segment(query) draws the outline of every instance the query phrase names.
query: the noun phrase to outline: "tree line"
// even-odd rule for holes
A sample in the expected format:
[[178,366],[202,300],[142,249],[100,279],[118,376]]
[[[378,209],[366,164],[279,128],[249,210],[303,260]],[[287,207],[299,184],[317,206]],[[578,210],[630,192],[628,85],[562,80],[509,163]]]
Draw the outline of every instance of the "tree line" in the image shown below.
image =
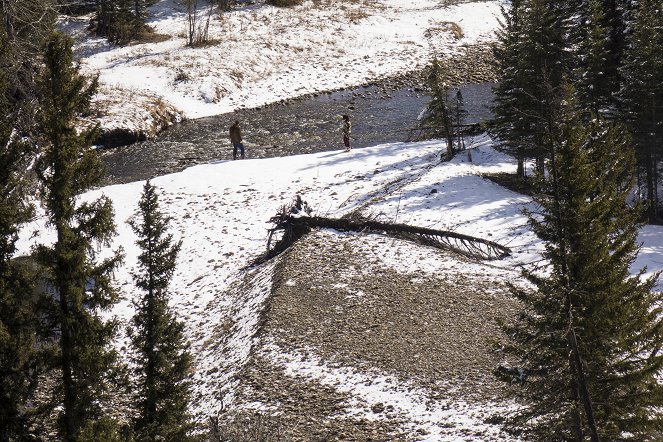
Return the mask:
[[654,289],[660,273],[644,278],[644,269],[632,277],[629,270],[638,253],[637,233],[643,221],[660,222],[660,201],[657,193],[661,148],[663,61],[663,9],[660,1],[568,0],[514,0],[503,12],[503,21],[494,50],[501,79],[495,89],[494,119],[489,126],[501,149],[517,158],[517,174],[524,181],[530,161],[534,168],[529,179],[537,208],[528,213],[529,225],[545,246],[542,264],[524,272],[530,287],[512,286],[512,291],[523,308],[516,317],[501,323],[505,334],[496,349],[505,359],[495,373],[509,385],[508,391],[519,406],[501,419],[508,432],[530,441],[658,441],[663,433],[663,390],[660,380],[663,363],[662,295]]
[[663,91],[660,87],[663,77],[663,53],[660,49],[663,42],[663,10],[659,1],[569,0],[544,1],[515,0],[505,13],[495,52],[502,78],[495,90],[493,133],[502,141],[502,148],[511,153],[518,159],[518,173],[522,178],[526,175],[525,161],[532,158],[540,166],[546,158],[544,143],[547,122],[551,120],[555,111],[553,101],[567,82],[573,85],[577,106],[591,111],[595,117],[624,124],[631,135],[636,152],[637,196],[645,202],[646,214],[649,222],[660,222],[659,166],[663,144]]
[[[111,275],[124,259],[121,249],[106,253],[116,232],[112,202],[103,196],[93,201],[81,202],[79,196],[102,183],[103,167],[95,150],[90,147],[98,128],[82,124],[97,86],[96,79],[83,77],[73,59],[71,38],[53,31],[55,12],[32,2],[2,1],[2,25],[0,29],[0,441],[120,441],[195,440],[193,420],[188,411],[191,361],[182,326],[169,305],[169,287],[180,245],[168,231],[169,219],[159,208],[157,187],[146,182],[138,209],[131,221],[141,251],[133,276],[136,288],[134,298],[135,314],[128,329],[131,363],[122,363],[113,344],[121,324],[104,316],[119,300]],[[14,258],[19,230],[34,217],[36,201],[40,201],[55,238],[53,242],[36,245],[30,257]]]

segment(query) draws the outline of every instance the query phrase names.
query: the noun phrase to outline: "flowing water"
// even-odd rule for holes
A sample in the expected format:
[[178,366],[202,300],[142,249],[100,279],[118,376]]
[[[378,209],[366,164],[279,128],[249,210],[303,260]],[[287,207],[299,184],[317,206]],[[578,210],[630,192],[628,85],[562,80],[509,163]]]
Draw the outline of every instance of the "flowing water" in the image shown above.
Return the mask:
[[[407,141],[417,124],[417,119],[430,98],[420,88],[408,87],[392,90],[379,86],[368,86],[294,100],[286,104],[277,104],[255,109],[242,110],[217,116],[187,121],[169,128],[154,139],[125,146],[101,151],[108,175],[107,184],[130,182],[179,171],[192,165],[232,159],[232,148],[228,139],[228,129],[234,120],[239,120],[242,129],[247,158],[264,158],[342,149],[341,114],[350,114],[353,125],[353,149],[390,142]],[[490,118],[489,108],[492,98],[492,83],[464,85],[461,90],[468,115],[465,120],[468,124]]]

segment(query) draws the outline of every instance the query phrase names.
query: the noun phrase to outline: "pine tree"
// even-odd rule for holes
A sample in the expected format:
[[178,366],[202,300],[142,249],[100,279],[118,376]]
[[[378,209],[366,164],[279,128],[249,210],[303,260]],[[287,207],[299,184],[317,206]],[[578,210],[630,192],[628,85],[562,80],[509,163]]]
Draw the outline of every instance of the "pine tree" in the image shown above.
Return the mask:
[[181,246],[181,242],[174,243],[172,234],[167,233],[170,218],[163,215],[159,208],[157,189],[149,181],[145,184],[139,206],[139,217],[131,221],[131,225],[138,238],[137,243],[142,251],[139,257],[139,269],[134,275],[135,284],[143,293],[135,302],[136,310],[130,335],[132,343],[137,352],[135,361],[138,384],[136,403],[139,414],[135,426],[138,441],[174,440],[183,441],[192,440],[191,433],[193,426],[187,410],[189,402],[189,388],[188,374],[191,368],[191,360],[184,338],[184,324],[178,320],[169,305],[168,287],[176,265],[176,258]]
[[509,369],[499,369],[500,376],[511,382],[518,381],[514,391],[524,407],[507,419],[507,429],[530,440],[548,441],[553,434],[556,440],[613,440],[632,441],[655,440],[663,429],[662,386],[657,380],[662,370],[663,356],[659,351],[663,341],[663,324],[660,318],[661,293],[651,292],[658,275],[641,282],[641,274],[631,277],[628,271],[638,252],[637,241],[639,206],[630,207],[625,203],[634,183],[633,173],[634,157],[628,134],[623,127],[584,115],[577,111],[571,92],[567,92],[547,136],[549,152],[548,174],[540,177],[541,188],[535,199],[540,207],[537,214],[530,214],[530,223],[535,233],[545,242],[548,271],[525,273],[537,290],[513,289],[525,308],[515,322],[503,325],[509,340],[505,347],[506,354],[514,358]]
[[[578,64],[576,68],[577,86],[580,103],[584,107],[591,109],[595,114],[608,112],[607,108],[614,103],[613,94],[618,88],[618,78],[616,78],[616,72],[612,67],[614,61],[609,46],[609,30],[604,26],[605,19],[604,6],[602,0],[587,0],[583,14],[585,18],[579,27]],[[612,71],[613,76],[609,76]]]
[[423,127],[428,129],[432,128],[431,132],[433,136],[440,136],[444,137],[447,143],[446,159],[450,160],[455,154],[453,135],[454,113],[453,114],[454,105],[449,98],[449,86],[444,68],[437,58],[433,58],[428,76],[428,83],[430,90],[431,99],[427,105],[425,115],[420,122]]
[[[132,16],[131,22],[132,26],[133,35],[138,36],[147,29],[148,9],[149,4],[156,3],[156,0],[132,0],[131,8]],[[214,0],[211,0],[211,3],[214,3]]]
[[627,37],[630,32],[631,25],[630,20],[630,16],[635,9],[634,0],[602,0],[603,10],[603,27],[606,31],[606,38],[607,60],[605,76],[608,84],[613,95],[617,94],[623,81],[623,78],[620,71],[622,67],[627,46]]
[[495,96],[493,110],[494,118],[491,125],[491,132],[500,139],[501,147],[513,155],[517,161],[517,177],[525,177],[524,163],[530,146],[528,127],[525,120],[518,117],[517,111],[520,99],[518,92],[520,79],[521,49],[520,47],[525,36],[523,33],[521,5],[521,1],[513,1],[508,11],[502,8],[504,20],[501,24],[501,28],[497,33],[497,44],[493,47],[494,57],[497,64],[496,68],[501,74],[500,81],[494,90]]
[[663,50],[663,9],[657,0],[642,0],[634,18],[622,69],[624,82],[620,95],[622,118],[626,120],[634,136],[638,158],[638,166],[644,177],[646,192],[645,198],[648,204],[648,215],[651,222],[659,219],[658,181],[659,177],[658,164],[663,154],[663,87]]
[[577,17],[572,35],[572,44],[569,49],[576,55],[576,74],[580,105],[585,106],[595,111],[599,110],[608,117],[615,118],[618,105],[617,95],[623,82],[622,69],[627,46],[627,39],[632,27],[631,16],[635,8],[632,0],[583,0],[578,2]]
[[494,50],[498,70],[503,77],[494,90],[495,96],[493,110],[494,116],[491,131],[498,138],[501,148],[515,156],[518,163],[517,176],[525,177],[525,159],[535,158],[540,169],[545,151],[542,146],[546,125],[550,118],[551,103],[547,94],[547,85],[557,86],[561,84],[564,75],[570,68],[571,62],[567,53],[569,19],[568,8],[553,1],[543,0],[522,0],[511,3],[511,8],[504,12],[504,22],[498,34],[498,40]]
[[32,208],[27,199],[26,177],[30,162],[34,159],[34,150],[31,144],[19,139],[15,125],[17,112],[26,110],[19,106],[12,106],[9,98],[11,74],[7,72],[8,63],[3,63],[8,55],[9,48],[4,30],[0,28],[0,442],[30,440],[31,415],[36,411],[32,405],[39,375],[44,372],[43,355],[50,348],[44,341],[47,332],[39,327],[39,302],[34,290],[34,283],[13,258],[20,227],[31,218]]
[[106,37],[112,42],[121,44],[125,44],[141,36],[148,28],[146,24],[148,2],[145,0],[96,0],[96,12],[92,21],[92,26],[98,35]]
[[96,81],[89,82],[78,73],[78,67],[72,62],[72,39],[55,33],[48,39],[44,59],[45,66],[40,83],[43,96],[40,124],[43,150],[36,166],[44,205],[50,224],[58,234],[52,247],[43,245],[37,248],[39,260],[49,272],[52,279],[52,320],[59,331],[59,350],[58,365],[61,371],[62,405],[61,425],[62,439],[68,442],[76,441],[81,429],[102,415],[109,386],[108,378],[116,361],[116,353],[108,348],[116,329],[114,322],[103,320],[99,313],[110,309],[116,301],[117,295],[111,284],[111,273],[119,264],[121,257],[117,254],[98,262],[97,254],[99,246],[108,246],[115,231],[112,204],[108,198],[102,197],[92,202],[78,203],[77,199],[82,193],[99,184],[103,173],[98,155],[90,146],[96,130],[78,130],[79,117],[88,111],[90,99],[95,89]]

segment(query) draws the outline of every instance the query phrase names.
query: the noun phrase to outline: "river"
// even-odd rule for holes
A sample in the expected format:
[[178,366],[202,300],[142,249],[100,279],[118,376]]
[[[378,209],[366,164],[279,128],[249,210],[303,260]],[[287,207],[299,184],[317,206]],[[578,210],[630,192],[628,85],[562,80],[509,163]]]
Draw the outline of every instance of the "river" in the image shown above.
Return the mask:
[[[192,165],[232,159],[232,149],[227,137],[228,127],[236,120],[240,121],[245,142],[247,158],[267,158],[342,149],[341,114],[350,114],[353,122],[353,147],[358,148],[390,142],[408,141],[411,129],[417,126],[417,119],[429,100],[425,92],[415,86],[392,90],[379,86],[369,86],[318,95],[255,109],[242,110],[217,116],[186,121],[171,127],[153,139],[126,146],[102,150],[102,158],[107,170],[107,185],[147,179],[156,176],[179,171]],[[489,106],[492,100],[492,83],[483,83],[461,86],[467,112],[466,123],[476,122],[490,118]]]

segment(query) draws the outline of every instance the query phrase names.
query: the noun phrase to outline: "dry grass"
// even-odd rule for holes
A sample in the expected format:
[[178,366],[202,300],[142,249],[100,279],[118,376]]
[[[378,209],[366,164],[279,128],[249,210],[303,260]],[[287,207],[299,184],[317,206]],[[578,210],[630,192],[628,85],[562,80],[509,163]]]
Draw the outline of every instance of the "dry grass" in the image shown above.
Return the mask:
[[345,14],[348,20],[352,23],[356,23],[362,20],[363,19],[370,17],[371,14],[367,11],[360,7],[356,8],[347,10]]
[[339,6],[344,12],[346,19],[352,23],[357,23],[363,19],[370,17],[374,12],[376,4],[375,0],[349,0]]
[[173,80],[175,84],[176,83],[182,82],[186,82],[190,80],[190,77],[188,73],[181,69],[178,69]]
[[154,123],[147,133],[149,137],[155,136],[158,133],[164,128],[170,126],[174,121],[175,117],[174,108],[158,96],[147,100],[147,107]]
[[445,21],[435,23],[433,27],[431,27],[426,30],[425,35],[428,38],[432,38],[435,34],[444,33],[451,33],[455,40],[459,40],[464,37],[464,33],[461,27],[457,23],[453,22]]
[[297,6],[303,3],[303,0],[267,0],[266,3],[279,7],[290,7]]
[[192,43],[191,47],[197,48],[202,47],[216,46],[222,42],[222,39],[218,38],[209,38],[209,37],[206,39],[198,38]]

